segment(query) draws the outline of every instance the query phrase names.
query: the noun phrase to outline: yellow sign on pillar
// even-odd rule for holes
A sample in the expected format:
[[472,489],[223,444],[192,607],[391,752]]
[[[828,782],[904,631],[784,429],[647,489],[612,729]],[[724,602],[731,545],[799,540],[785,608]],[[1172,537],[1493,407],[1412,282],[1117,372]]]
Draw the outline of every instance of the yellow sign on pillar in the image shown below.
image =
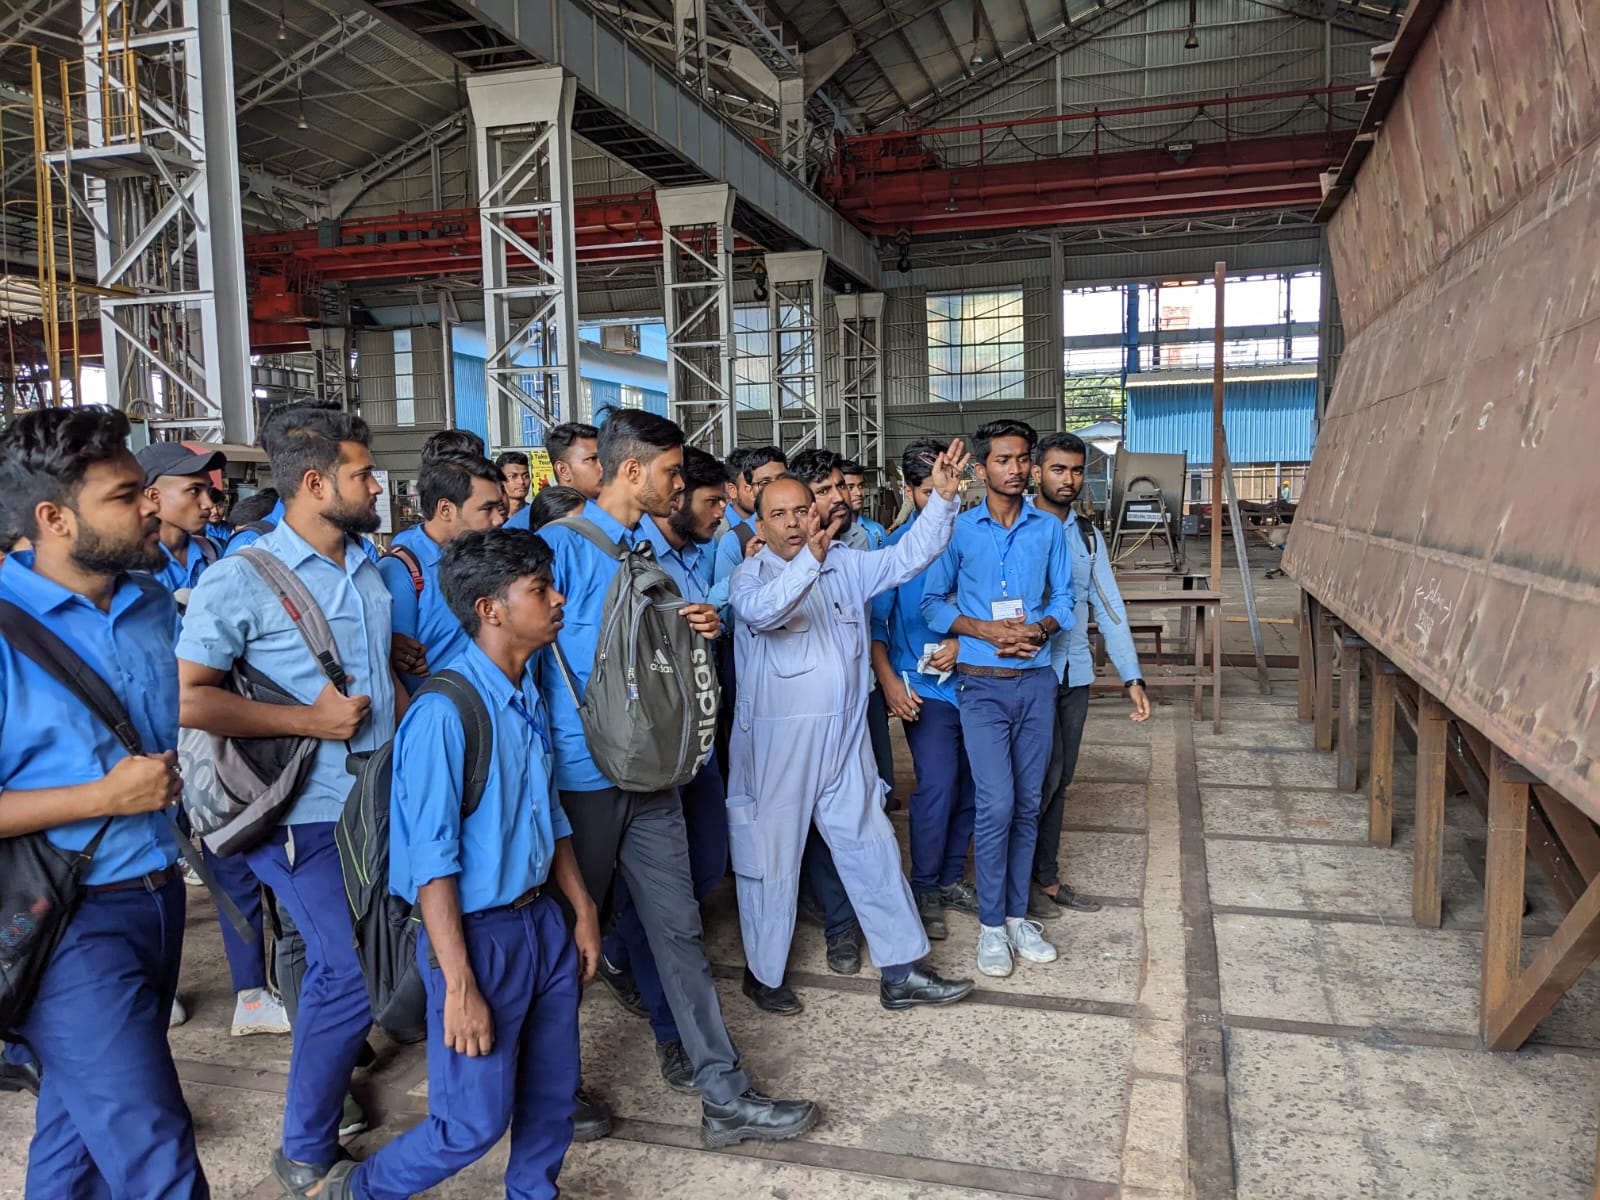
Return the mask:
[[537,492],[556,482],[552,463],[548,451],[543,448],[535,448],[528,451],[530,477],[533,492]]

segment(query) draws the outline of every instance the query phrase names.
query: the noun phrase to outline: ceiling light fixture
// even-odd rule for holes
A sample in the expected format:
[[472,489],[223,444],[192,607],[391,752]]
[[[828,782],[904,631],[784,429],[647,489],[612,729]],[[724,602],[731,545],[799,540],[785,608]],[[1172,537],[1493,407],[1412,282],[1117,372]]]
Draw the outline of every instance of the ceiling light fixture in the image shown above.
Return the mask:
[[1197,15],[1197,0],[1190,0],[1189,7],[1189,18],[1187,34],[1183,47],[1188,50],[1193,50],[1199,48],[1199,42],[1196,31]]
[[953,196],[949,198],[946,206],[945,211],[951,213],[957,212],[959,207],[956,198]]
[[297,81],[297,96],[298,104],[297,129],[304,130],[309,128],[305,112],[304,104],[303,81]]
[[278,15],[279,19],[276,34],[278,41],[286,41],[288,37],[288,31],[285,11],[281,2]]

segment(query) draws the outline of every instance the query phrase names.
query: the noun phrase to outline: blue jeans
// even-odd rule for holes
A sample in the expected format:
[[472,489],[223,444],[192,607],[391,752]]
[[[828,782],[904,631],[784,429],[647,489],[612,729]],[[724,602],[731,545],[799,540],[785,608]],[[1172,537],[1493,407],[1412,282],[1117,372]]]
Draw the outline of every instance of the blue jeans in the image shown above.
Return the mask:
[[262,844],[244,853],[251,869],[290,913],[305,943],[306,970],[300,989],[294,1021],[283,1130],[283,1154],[294,1162],[331,1165],[338,1148],[338,1128],[351,1073],[372,1021],[370,1003],[354,947],[352,926],[331,822],[282,826]]
[[425,929],[419,935],[417,953],[428,997],[428,1118],[369,1157],[352,1176],[353,1194],[363,1200],[403,1200],[433,1187],[486,1155],[510,1127],[509,1159],[504,1182],[507,1200],[544,1200],[558,1195],[556,1182],[572,1135],[573,1094],[579,1083],[578,1005],[580,996],[575,950],[561,907],[548,895],[515,912],[505,907],[464,916],[461,928],[478,988],[491,1011],[494,1037],[489,1055],[468,1058],[443,1043],[445,988],[442,972],[430,963],[430,942]]
[[242,854],[218,856],[202,846],[203,857],[222,889],[237,907],[255,936],[255,943],[247,943],[225,914],[219,913],[222,941],[234,993],[266,986],[261,885]]
[[140,887],[88,894],[74,913],[44,975],[39,992],[19,1033],[41,1066],[42,1080],[26,1176],[26,1196],[84,1200],[120,1197],[202,1200],[211,1194],[196,1155],[193,1127],[168,1044],[167,1030],[179,974],[185,913],[185,885],[176,880],[153,892]]
[[[723,778],[714,761],[704,765],[681,793],[692,888],[698,902],[728,873],[728,836]],[[621,874],[615,879],[613,896],[618,918],[603,947],[607,959],[615,968],[631,970],[658,1042],[681,1041],[641,920]]]
[[941,700],[924,697],[918,720],[903,725],[916,770],[916,788],[909,801],[911,887],[917,893],[932,892],[955,883],[961,877],[975,821],[975,787],[963,740],[959,708]]
[[1047,663],[1011,679],[961,675],[959,709],[962,729],[977,796],[974,859],[981,925],[998,927],[1008,918],[1026,917],[1030,877],[1037,840],[1041,792],[1052,747],[1057,679]]

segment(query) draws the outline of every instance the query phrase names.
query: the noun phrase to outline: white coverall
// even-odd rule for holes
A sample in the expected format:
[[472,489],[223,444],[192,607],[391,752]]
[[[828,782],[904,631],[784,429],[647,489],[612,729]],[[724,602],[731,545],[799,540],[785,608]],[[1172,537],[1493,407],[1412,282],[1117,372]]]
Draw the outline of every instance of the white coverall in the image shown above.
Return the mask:
[[731,853],[747,964],[758,980],[771,987],[782,984],[795,925],[798,881],[807,832],[813,820],[829,847],[875,963],[881,968],[917,962],[929,952],[929,945],[902,867],[898,844],[883,806],[883,793],[865,719],[871,679],[868,606],[873,596],[914,578],[945,550],[960,507],[934,493],[912,530],[896,545],[876,552],[857,552],[835,541],[821,565],[806,545],[788,564],[766,547],[739,567],[731,577],[730,602],[736,617],[735,648],[739,689],[730,744],[727,804]]

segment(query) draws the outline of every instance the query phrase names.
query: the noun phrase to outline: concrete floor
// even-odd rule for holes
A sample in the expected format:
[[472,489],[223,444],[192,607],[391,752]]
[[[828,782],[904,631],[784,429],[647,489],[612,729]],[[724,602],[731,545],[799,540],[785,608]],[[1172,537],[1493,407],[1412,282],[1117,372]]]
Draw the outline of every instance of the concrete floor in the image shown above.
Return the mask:
[[[1094,701],[1062,846],[1069,880],[1106,904],[1100,914],[1072,914],[1050,926],[1062,960],[984,983],[964,1006],[894,1015],[877,1006],[874,970],[847,979],[827,974],[820,931],[801,926],[790,974],[807,1011],[789,1020],[758,1014],[737,989],[742,956],[728,887],[706,902],[707,939],[731,1030],[760,1086],[823,1101],[824,1123],[798,1143],[712,1154],[698,1148],[697,1102],[670,1092],[658,1080],[647,1026],[592,989],[582,1008],[587,1080],[620,1115],[614,1138],[570,1152],[562,1182],[569,1197],[705,1200],[978,1200],[983,1197],[1152,1200],[1238,1195],[1250,1200],[1362,1197],[1586,1197],[1595,1157],[1600,983],[1587,974],[1518,1055],[1483,1053],[1475,1041],[1483,825],[1470,805],[1451,806],[1443,930],[1418,931],[1409,924],[1410,761],[1401,754],[1394,849],[1365,846],[1365,797],[1335,792],[1333,757],[1313,752],[1310,728],[1295,721],[1293,673],[1274,671],[1275,695],[1258,696],[1253,672],[1229,671],[1221,735],[1192,720],[1180,693],[1143,727],[1127,722],[1120,697]],[[288,1039],[227,1037],[231,1008],[214,911],[193,895],[182,992],[195,1016],[171,1037],[218,1200],[279,1196],[266,1167],[281,1115]],[[380,1123],[351,1143],[358,1156],[391,1138],[426,1110],[421,1052],[383,1044],[380,1063],[354,1084]],[[32,1103],[1,1095],[0,1197],[19,1196]],[[976,921],[956,914],[933,956],[941,970],[972,974]],[[503,1152],[429,1195],[464,1200],[497,1195]],[[1559,920],[1559,909],[1533,870],[1526,955]],[[1264,616],[1293,613],[1292,584],[1259,584]],[[1294,654],[1292,626],[1267,624],[1267,652]],[[1245,625],[1228,624],[1227,650],[1248,651]],[[900,745],[902,793],[914,774]]]

